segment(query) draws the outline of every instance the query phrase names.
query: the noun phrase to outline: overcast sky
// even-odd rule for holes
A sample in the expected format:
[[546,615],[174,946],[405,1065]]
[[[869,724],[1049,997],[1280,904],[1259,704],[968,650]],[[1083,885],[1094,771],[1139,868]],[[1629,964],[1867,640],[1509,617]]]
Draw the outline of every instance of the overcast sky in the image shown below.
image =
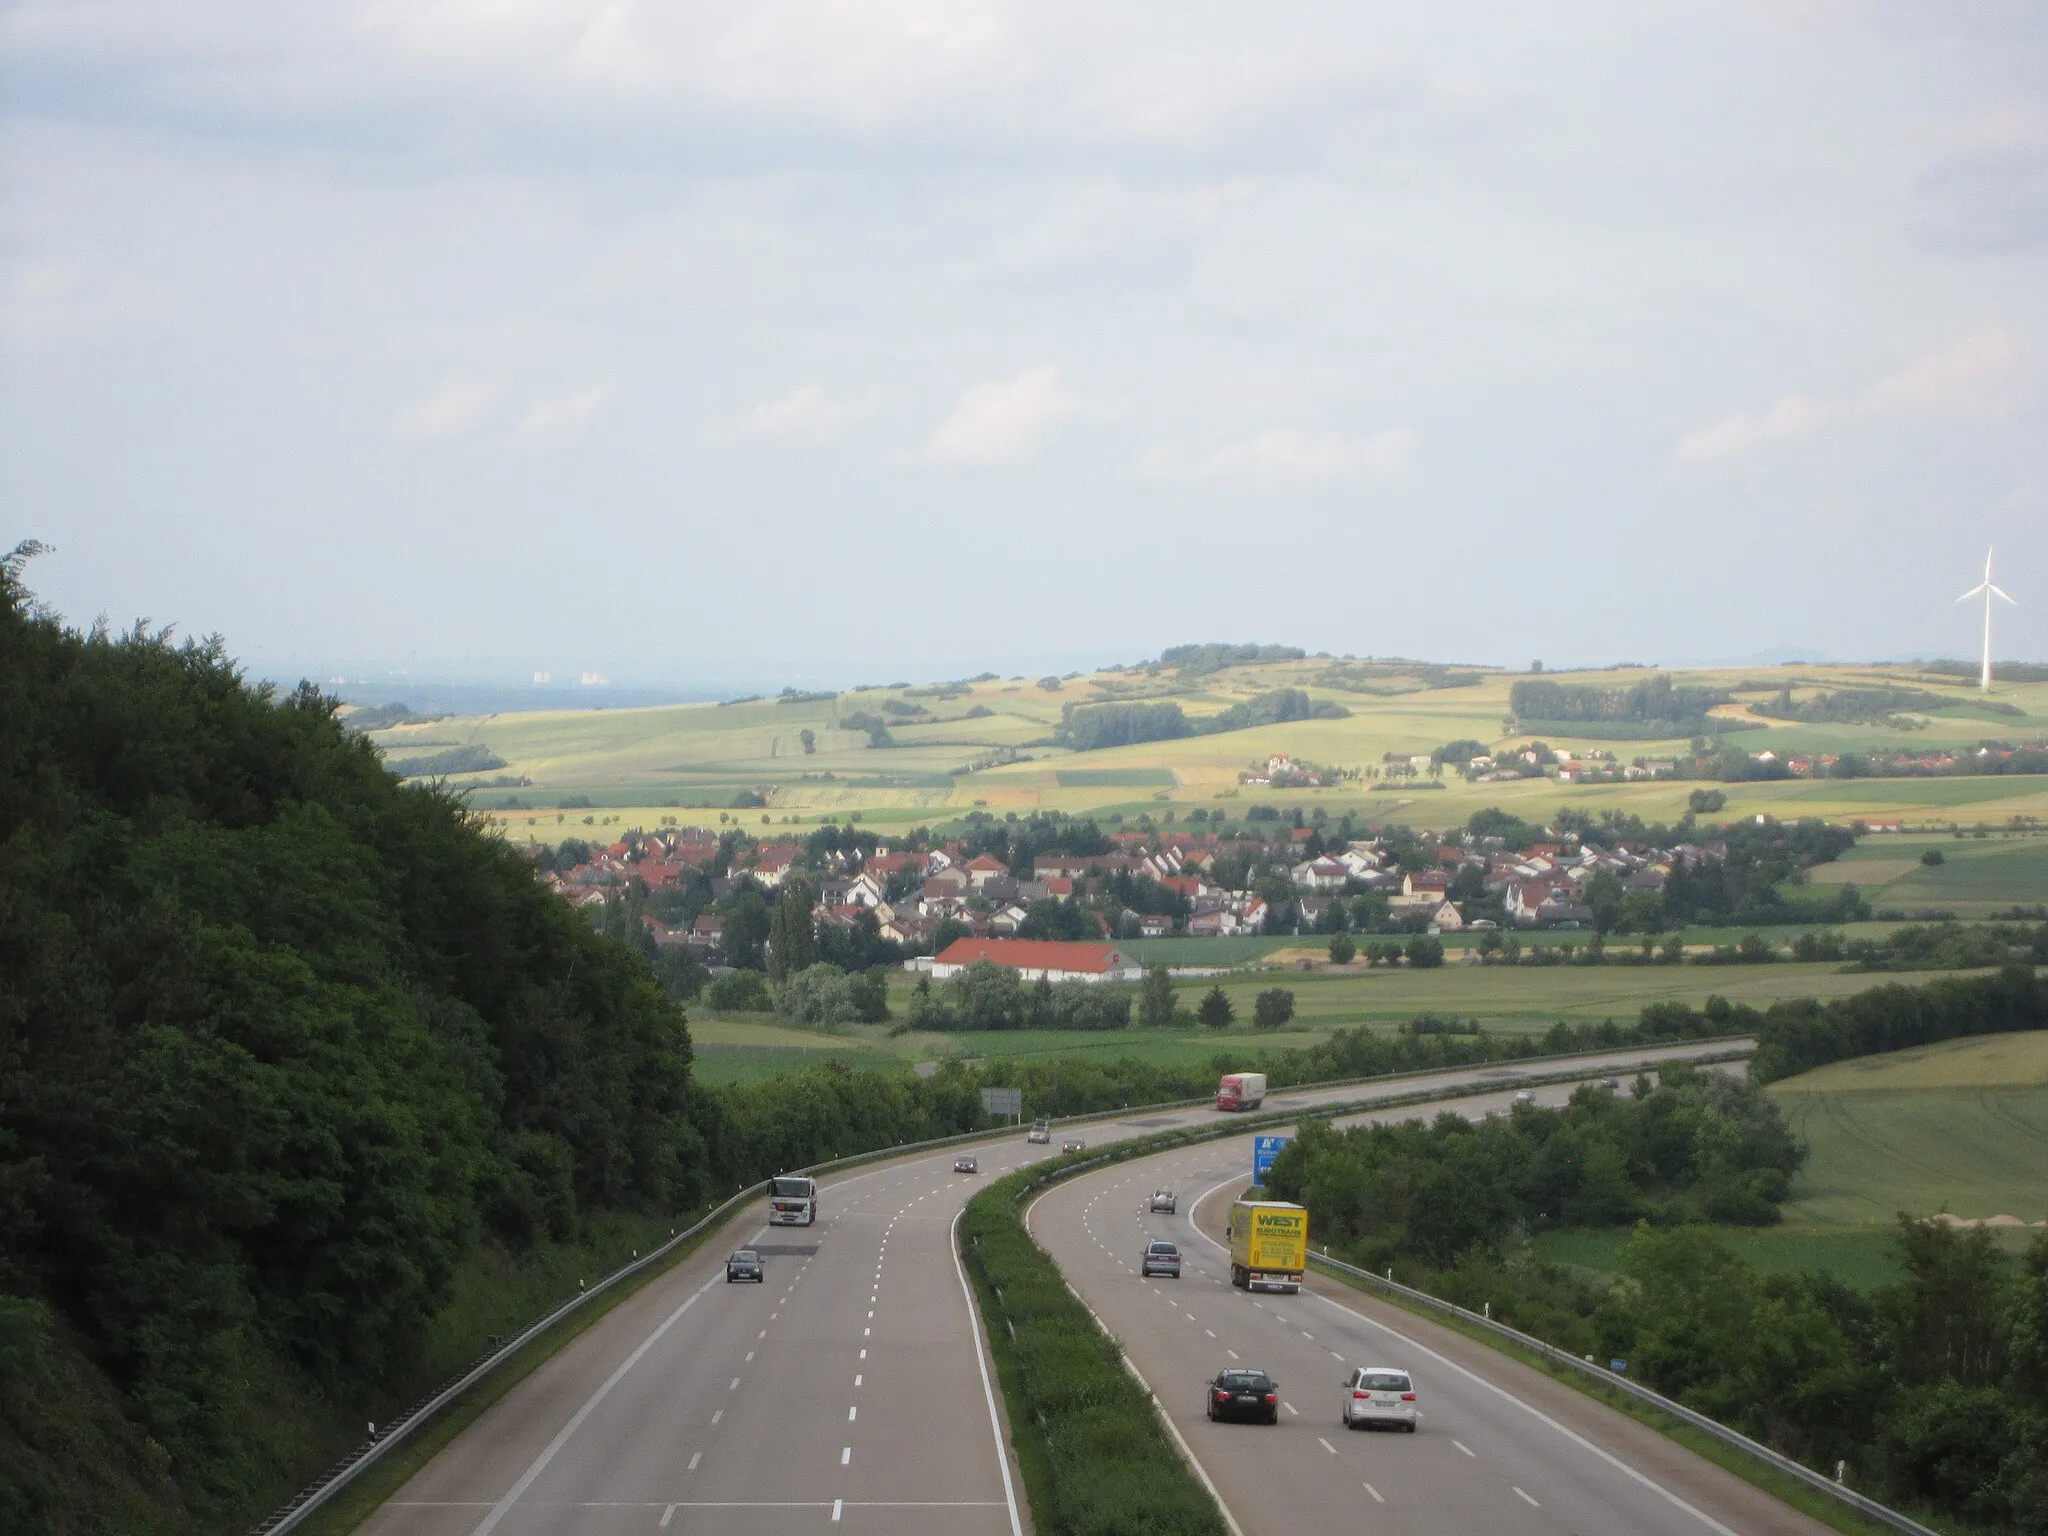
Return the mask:
[[0,540],[54,544],[31,583],[71,619],[175,621],[267,666],[509,668],[704,682],[946,675],[1033,659],[1130,660],[1183,640],[1260,639],[1335,651],[1515,663],[1722,657],[1798,648],[1840,657],[1975,653],[1976,611],[1954,602],[1999,545],[2001,655],[2048,656],[2048,7],[2011,3],[1714,0],[1714,4],[1142,5],[896,0],[657,4],[620,0],[377,0],[351,4],[54,0],[0,6]]

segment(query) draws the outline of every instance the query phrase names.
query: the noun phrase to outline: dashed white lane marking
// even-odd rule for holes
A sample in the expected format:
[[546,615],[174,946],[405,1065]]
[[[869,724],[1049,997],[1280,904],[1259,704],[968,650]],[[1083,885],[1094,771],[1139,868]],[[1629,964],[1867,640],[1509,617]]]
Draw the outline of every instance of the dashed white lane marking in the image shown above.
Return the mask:
[[859,1388],[862,1384],[863,1379],[862,1375],[857,1373],[854,1379],[854,1387]]
[[721,1409],[714,1412],[711,1421],[713,1427],[717,1426],[722,1419],[723,1414],[723,1410]]
[[1387,1501],[1384,1498],[1369,1481],[1361,1484],[1367,1493],[1377,1502],[1383,1504]]
[[1322,1445],[1324,1449],[1332,1454],[1336,1454],[1336,1449],[1326,1438],[1318,1436],[1318,1443]]
[[1236,1360],[1242,1358],[1233,1350],[1226,1348],[1226,1352],[1231,1359]]
[[842,1448],[841,1464],[842,1466],[850,1464],[852,1448],[849,1446]]
[[729,1384],[729,1390],[735,1390],[740,1383],[741,1377],[735,1376]]
[[755,1357],[755,1351],[748,1351],[744,1360],[748,1363],[751,1363]]
[[1456,1448],[1469,1457],[1476,1458],[1476,1454],[1470,1448],[1466,1446],[1460,1441],[1453,1439],[1452,1443]]
[[700,1451],[693,1454],[686,1470],[692,1471],[696,1470],[702,1459],[702,1452]]
[[1299,1411],[1290,1403],[1283,1402],[1282,1406],[1292,1415],[1299,1416]]
[[842,1519],[843,1507],[843,1499],[835,1499],[832,1512],[831,1518],[833,1522],[840,1522]]
[[1519,1486],[1511,1484],[1512,1490],[1532,1507],[1541,1507],[1535,1499]]

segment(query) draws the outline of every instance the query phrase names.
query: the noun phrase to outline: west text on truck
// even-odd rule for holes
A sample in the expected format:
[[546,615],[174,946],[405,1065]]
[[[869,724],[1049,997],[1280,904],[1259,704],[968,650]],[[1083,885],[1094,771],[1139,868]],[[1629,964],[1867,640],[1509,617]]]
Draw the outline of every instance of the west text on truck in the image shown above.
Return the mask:
[[1308,1212],[1304,1206],[1287,1202],[1238,1200],[1231,1207],[1229,1230],[1232,1284],[1241,1289],[1296,1293],[1301,1289],[1308,1251]]

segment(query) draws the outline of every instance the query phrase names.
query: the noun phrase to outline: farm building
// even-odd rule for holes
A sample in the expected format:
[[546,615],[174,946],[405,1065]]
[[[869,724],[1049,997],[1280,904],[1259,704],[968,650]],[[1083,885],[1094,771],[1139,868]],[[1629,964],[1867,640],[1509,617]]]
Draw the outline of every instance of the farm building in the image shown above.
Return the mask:
[[963,938],[955,941],[933,959],[931,975],[939,981],[964,972],[972,964],[983,961],[1018,970],[1025,981],[1036,981],[1042,976],[1054,982],[1073,980],[1092,982],[1138,980],[1143,969],[1125,957],[1114,945],[1025,939],[993,939]]

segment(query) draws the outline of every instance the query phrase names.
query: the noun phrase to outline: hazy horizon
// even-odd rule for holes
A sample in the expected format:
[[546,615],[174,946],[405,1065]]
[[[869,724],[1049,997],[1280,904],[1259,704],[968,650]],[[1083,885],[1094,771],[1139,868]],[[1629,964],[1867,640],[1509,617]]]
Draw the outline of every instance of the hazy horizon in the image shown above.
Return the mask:
[[274,669],[495,666],[731,687],[1070,669],[1207,637],[1270,638],[1316,650],[1525,664],[1761,656],[1975,656],[1980,612],[1956,601],[1998,545],[1997,655],[2048,656],[2048,11],[2014,2],[1936,9],[1884,0],[1632,7],[1582,0],[1538,13],[1490,5],[1140,8],[968,0],[655,8],[598,0],[251,8],[207,0],[20,0],[0,11],[0,539],[46,541],[29,582],[73,622],[170,622]]

